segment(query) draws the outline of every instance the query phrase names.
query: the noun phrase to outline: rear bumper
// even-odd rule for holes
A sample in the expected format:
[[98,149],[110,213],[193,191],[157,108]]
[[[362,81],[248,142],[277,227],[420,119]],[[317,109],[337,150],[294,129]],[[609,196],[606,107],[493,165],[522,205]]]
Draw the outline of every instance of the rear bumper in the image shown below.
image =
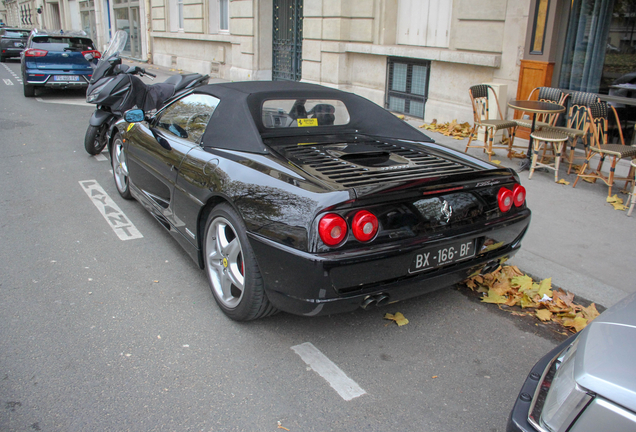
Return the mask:
[[[313,254],[299,251],[252,234],[250,238],[263,279],[269,300],[280,310],[296,314],[309,316],[330,314],[355,310],[370,298],[389,296],[382,302],[393,302],[407,299],[458,283],[488,265],[495,265],[513,256],[518,250],[530,220],[530,210],[525,210],[513,218],[493,224],[486,224],[456,233],[451,237],[446,237],[442,240],[407,244],[402,243],[379,249],[372,249],[325,254]],[[409,267],[418,251],[436,245],[443,245],[464,239],[475,240],[478,252],[475,257],[420,273],[409,274]],[[502,244],[496,249],[490,250],[483,244]]]
[[[87,88],[90,79],[90,75],[84,72],[72,73],[61,71],[46,71],[45,73],[35,70],[33,71],[28,71],[23,78],[25,84],[43,87],[56,88]],[[71,75],[79,76],[79,81],[56,81],[54,76],[68,76]]]
[[3,47],[0,51],[2,57],[19,57],[22,52],[23,52],[24,48],[13,48],[9,47],[7,48]]

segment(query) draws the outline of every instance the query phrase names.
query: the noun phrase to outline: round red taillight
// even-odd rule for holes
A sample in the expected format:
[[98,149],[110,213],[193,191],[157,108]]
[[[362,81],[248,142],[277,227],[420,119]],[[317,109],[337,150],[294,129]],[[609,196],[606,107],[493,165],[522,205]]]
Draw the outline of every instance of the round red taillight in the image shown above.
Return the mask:
[[498,203],[499,207],[502,212],[506,212],[510,210],[513,205],[513,192],[506,188],[501,188],[498,193]]
[[372,240],[377,233],[379,224],[375,215],[368,211],[362,210],[355,215],[352,221],[352,231],[355,238],[362,242],[366,242]]
[[319,233],[320,237],[325,244],[329,246],[334,246],[342,242],[345,238],[347,234],[347,225],[344,219],[337,214],[329,213],[322,217],[319,223]]
[[518,184],[513,188],[513,198],[514,204],[517,208],[523,205],[525,201],[526,197],[526,191],[524,187]]

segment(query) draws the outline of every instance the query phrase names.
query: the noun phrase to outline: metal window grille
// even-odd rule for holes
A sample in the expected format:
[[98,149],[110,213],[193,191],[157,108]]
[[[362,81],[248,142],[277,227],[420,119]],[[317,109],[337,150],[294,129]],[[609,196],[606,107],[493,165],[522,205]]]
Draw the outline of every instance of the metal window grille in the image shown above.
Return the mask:
[[403,113],[415,117],[424,118],[425,106],[428,95],[430,61],[401,58],[389,58],[387,68],[387,82],[385,108],[395,112]]

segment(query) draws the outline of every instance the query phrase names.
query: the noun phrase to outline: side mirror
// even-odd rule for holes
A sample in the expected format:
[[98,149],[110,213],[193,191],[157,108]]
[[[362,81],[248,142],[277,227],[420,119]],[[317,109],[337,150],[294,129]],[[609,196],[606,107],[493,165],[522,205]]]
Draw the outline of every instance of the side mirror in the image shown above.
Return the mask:
[[141,122],[145,120],[145,114],[143,110],[139,109],[131,109],[133,110],[126,111],[124,114],[124,120],[129,123],[136,123]]

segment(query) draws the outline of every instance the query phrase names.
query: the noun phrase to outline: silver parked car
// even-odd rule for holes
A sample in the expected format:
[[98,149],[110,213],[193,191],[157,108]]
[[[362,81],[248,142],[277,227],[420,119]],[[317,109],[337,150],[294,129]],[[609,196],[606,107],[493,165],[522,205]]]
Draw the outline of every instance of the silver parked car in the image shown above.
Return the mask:
[[613,432],[636,431],[636,294],[632,294],[600,315],[579,333],[571,337],[540,360],[534,367],[523,385],[510,416],[507,431],[590,432],[594,431]]

